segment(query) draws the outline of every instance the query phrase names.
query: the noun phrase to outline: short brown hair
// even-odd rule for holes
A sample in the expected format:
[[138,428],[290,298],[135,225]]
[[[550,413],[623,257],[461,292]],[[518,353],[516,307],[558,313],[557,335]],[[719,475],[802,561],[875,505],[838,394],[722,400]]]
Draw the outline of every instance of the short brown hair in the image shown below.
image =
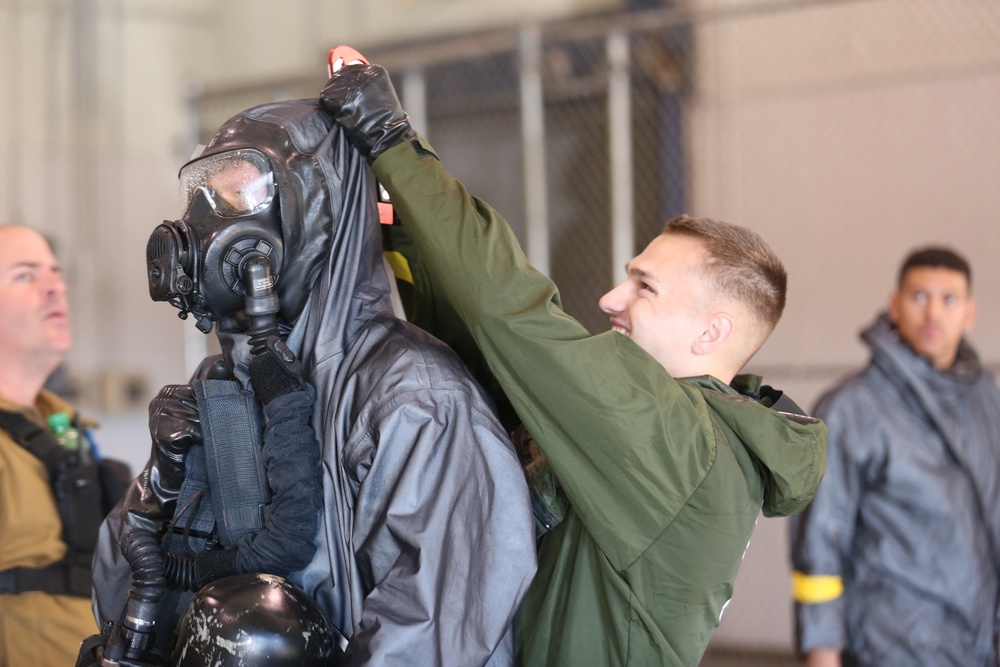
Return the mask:
[[897,280],[897,287],[901,287],[907,272],[912,269],[925,267],[930,268],[943,268],[963,273],[970,291],[972,283],[971,270],[970,266],[966,259],[950,248],[935,246],[931,246],[913,251],[904,261],[900,268]]
[[662,233],[666,235],[680,235],[699,240],[707,251],[706,276],[715,288],[724,295],[744,305],[762,326],[762,335],[757,343],[758,347],[774,329],[782,315],[786,300],[787,274],[781,261],[760,235],[750,229],[729,223],[702,217],[696,218],[682,215],[667,222]]

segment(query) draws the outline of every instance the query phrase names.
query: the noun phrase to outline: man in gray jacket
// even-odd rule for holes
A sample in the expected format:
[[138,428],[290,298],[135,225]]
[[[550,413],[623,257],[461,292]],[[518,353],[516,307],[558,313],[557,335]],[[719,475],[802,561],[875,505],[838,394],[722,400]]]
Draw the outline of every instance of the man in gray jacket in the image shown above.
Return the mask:
[[959,667],[995,667],[1000,547],[1000,391],[964,337],[975,319],[976,305],[971,294],[971,274],[967,261],[948,249],[928,248],[912,253],[903,264],[888,309],[861,336],[871,350],[870,365],[822,398],[815,412],[829,427],[829,456],[826,474],[816,498],[804,514],[792,519],[793,592],[795,597],[798,648],[812,667],[833,665]]

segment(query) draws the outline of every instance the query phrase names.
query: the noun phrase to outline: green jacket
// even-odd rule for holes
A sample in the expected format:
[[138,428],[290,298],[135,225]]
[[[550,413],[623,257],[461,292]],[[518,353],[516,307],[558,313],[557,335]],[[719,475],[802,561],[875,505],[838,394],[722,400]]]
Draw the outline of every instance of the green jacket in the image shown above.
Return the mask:
[[611,331],[594,336],[561,309],[555,284],[529,265],[506,221],[446,172],[428,144],[421,140],[392,147],[372,165],[376,176],[384,185],[431,278],[464,322],[514,409],[542,449],[572,505],[565,519],[541,540],[538,572],[514,625],[518,656],[525,665],[697,665],[733,591],[733,582],[761,508],[768,517],[801,511],[815,494],[825,466],[826,428],[819,422],[770,410],[711,377],[678,380],[627,337]]

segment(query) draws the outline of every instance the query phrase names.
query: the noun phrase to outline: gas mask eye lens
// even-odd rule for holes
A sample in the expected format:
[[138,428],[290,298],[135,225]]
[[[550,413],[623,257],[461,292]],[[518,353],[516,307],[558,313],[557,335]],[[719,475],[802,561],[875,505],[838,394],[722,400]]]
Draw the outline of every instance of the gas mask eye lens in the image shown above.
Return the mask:
[[205,187],[215,206],[215,210],[221,215],[237,215],[241,213],[254,211],[269,200],[271,195],[268,178],[270,174],[262,174],[249,162],[233,162],[230,168],[209,177]]
[[240,149],[206,157],[190,163],[183,168],[180,175],[183,204],[186,208],[197,193],[202,192],[217,215],[221,217],[236,217],[255,213],[267,207],[275,195],[273,172],[266,157],[255,149]]

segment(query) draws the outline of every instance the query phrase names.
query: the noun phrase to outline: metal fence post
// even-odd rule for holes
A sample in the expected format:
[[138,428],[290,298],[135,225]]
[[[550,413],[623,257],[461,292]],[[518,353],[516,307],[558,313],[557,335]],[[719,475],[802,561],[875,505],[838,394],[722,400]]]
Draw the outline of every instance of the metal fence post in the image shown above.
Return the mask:
[[519,41],[521,110],[526,226],[526,255],[533,266],[545,275],[549,275],[549,230],[546,179],[544,113],[544,98],[541,67],[542,56],[541,31],[538,25],[530,25],[522,28]]
[[402,83],[402,95],[406,110],[410,118],[411,126],[429,140],[430,139],[427,114],[426,85],[426,79],[423,69],[409,68],[404,71]]
[[612,246],[611,250],[612,274],[616,285],[626,278],[625,267],[634,254],[633,193],[633,162],[632,147],[629,36],[623,29],[616,29],[607,36],[606,48],[609,68],[608,93],[608,135],[609,139],[611,231]]

